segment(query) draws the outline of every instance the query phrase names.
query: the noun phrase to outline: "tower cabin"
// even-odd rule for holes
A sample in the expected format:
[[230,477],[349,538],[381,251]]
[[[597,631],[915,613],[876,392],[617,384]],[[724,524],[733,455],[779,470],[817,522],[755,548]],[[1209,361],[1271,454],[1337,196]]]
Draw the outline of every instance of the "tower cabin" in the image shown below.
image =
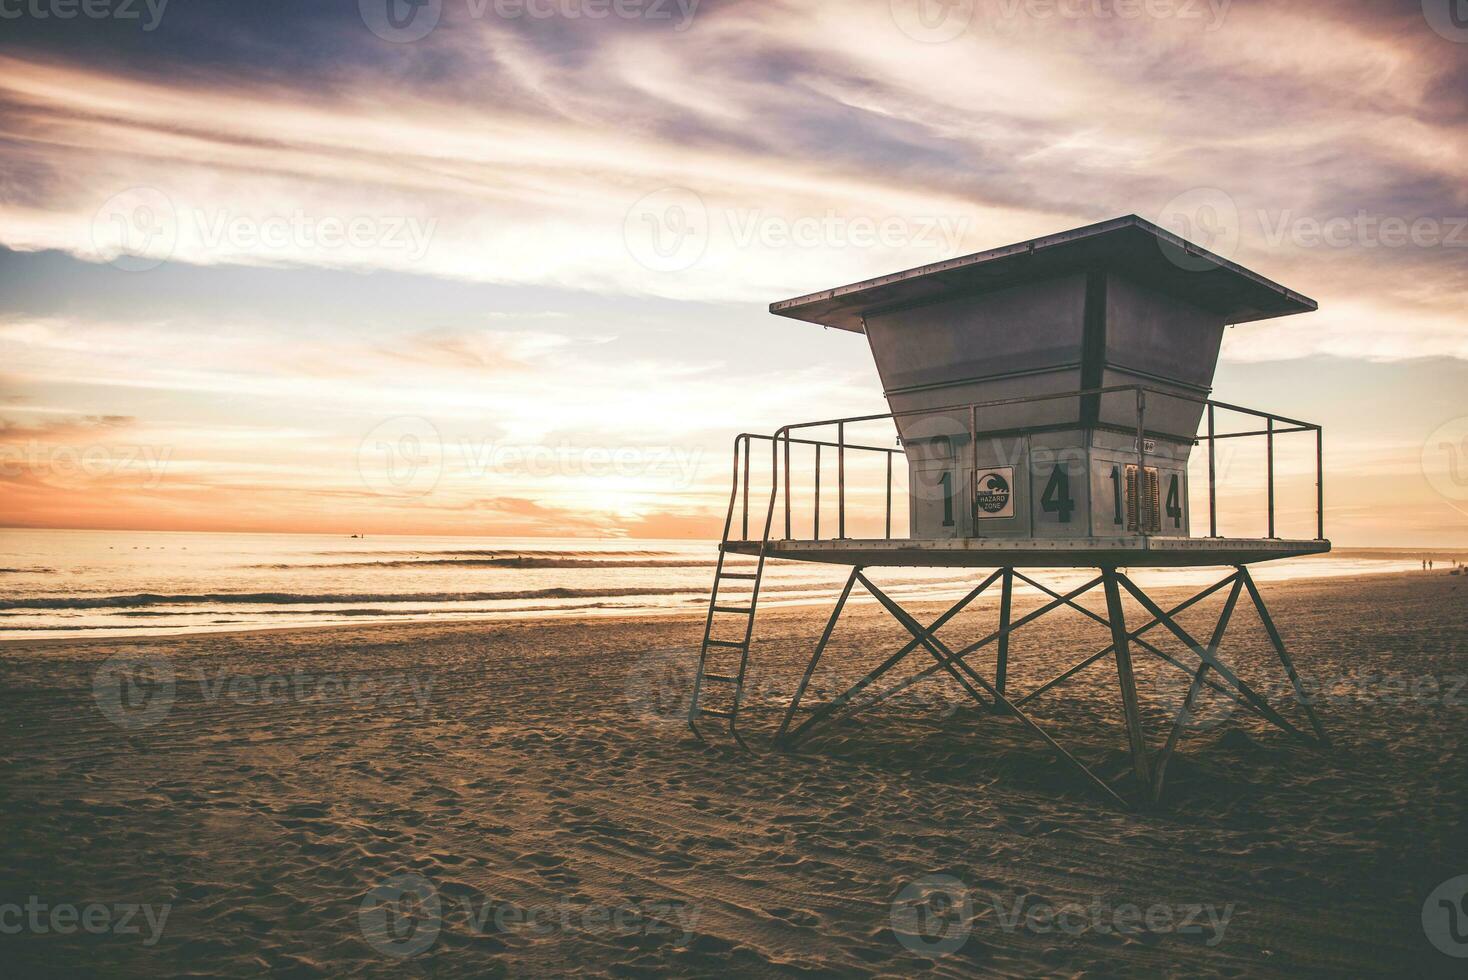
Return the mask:
[[908,464],[911,540],[1188,537],[1194,520],[1187,464],[1208,401],[1225,326],[1316,310],[1315,301],[1184,240],[1134,215],[771,304],[773,314],[866,335]]

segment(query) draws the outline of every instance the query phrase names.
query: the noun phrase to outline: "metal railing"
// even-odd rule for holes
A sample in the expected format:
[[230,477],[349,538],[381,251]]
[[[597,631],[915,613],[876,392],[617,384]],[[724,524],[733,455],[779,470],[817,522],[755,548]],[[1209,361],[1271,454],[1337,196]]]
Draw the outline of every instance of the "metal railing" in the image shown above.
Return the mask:
[[[1275,437],[1305,431],[1315,433],[1316,540],[1324,540],[1323,438],[1321,426],[1268,412],[1143,385],[1119,385],[1096,388],[790,424],[769,435],[744,432],[735,437],[733,480],[723,538],[729,541],[737,509],[741,512],[741,540],[749,541],[751,508],[750,473],[753,441],[771,443],[771,480],[762,541],[770,540],[780,489],[784,489],[784,539],[792,538],[792,493],[790,452],[792,446],[814,446],[813,539],[820,540],[822,450],[835,449],[837,473],[837,539],[846,538],[847,510],[846,458],[848,451],[886,454],[885,539],[892,540],[893,455],[905,455],[904,449],[847,442],[847,426],[911,417],[967,412],[969,447],[976,447],[978,439],[1034,431],[1034,426],[980,430],[978,426],[982,410],[1066,399],[1078,399],[1129,392],[1135,396],[1136,423],[1134,428],[1138,474],[1146,464],[1148,442],[1160,438],[1180,443],[1208,442],[1209,537],[1218,537],[1216,445],[1220,440],[1263,436],[1266,444],[1267,538],[1276,538]],[[1147,395],[1203,405],[1207,431],[1184,435],[1146,429]],[[1219,433],[1216,427],[1215,409],[1237,413],[1264,421],[1264,429]],[[1065,430],[1083,428],[1132,433],[1133,429],[1102,422],[1067,421],[1048,428]],[[835,426],[836,441],[796,437],[793,431]],[[978,472],[977,452],[970,448],[971,479]]]

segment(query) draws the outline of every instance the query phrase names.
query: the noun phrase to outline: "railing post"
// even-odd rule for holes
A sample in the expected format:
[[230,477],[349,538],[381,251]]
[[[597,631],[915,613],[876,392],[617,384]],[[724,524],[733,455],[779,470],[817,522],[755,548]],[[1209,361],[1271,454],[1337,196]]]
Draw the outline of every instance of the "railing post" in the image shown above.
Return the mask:
[[752,444],[749,437],[745,436],[744,441],[743,496],[742,531],[742,540],[749,540],[748,530],[749,526],[749,498],[750,464],[752,452]]
[[1210,401],[1207,405],[1207,416],[1209,445],[1208,462],[1209,484],[1209,497],[1210,537],[1217,538],[1216,475],[1216,442],[1214,405]]
[[1317,492],[1317,540],[1324,540],[1323,493],[1323,458],[1322,429],[1317,426],[1316,432]]
[[792,539],[791,512],[790,469],[790,434],[787,428],[784,435],[784,451],[783,455],[784,467],[784,505],[785,531],[784,538],[788,540]]
[[814,493],[813,536],[813,540],[819,540],[820,502],[820,470],[822,446],[818,442],[815,448]]
[[846,487],[845,468],[844,421],[837,424],[838,445],[838,538],[843,540],[846,536],[845,525],[845,491]]
[[1149,499],[1146,492],[1145,455],[1145,391],[1139,386],[1136,390],[1137,426],[1136,437],[1137,477],[1135,484],[1137,497],[1136,502],[1137,526],[1138,533],[1144,536],[1150,533],[1150,524],[1153,514],[1145,512],[1144,503]]
[[968,483],[968,499],[965,509],[968,516],[969,526],[968,533],[973,536],[977,531],[976,507],[977,453],[977,407],[976,403],[970,403],[969,433],[970,437],[970,471]]
[[893,453],[889,451],[886,455],[886,504],[885,527],[885,537],[890,541],[892,534],[892,485]]
[[1274,419],[1271,415],[1267,420],[1266,434],[1267,452],[1268,511],[1268,532],[1267,537],[1271,539],[1275,538],[1275,491],[1274,468]]

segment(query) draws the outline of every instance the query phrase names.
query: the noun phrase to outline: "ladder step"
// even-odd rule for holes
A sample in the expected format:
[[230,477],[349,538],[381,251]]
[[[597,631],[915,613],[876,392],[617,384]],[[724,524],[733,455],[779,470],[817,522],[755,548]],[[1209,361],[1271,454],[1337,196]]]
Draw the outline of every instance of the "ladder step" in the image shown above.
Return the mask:
[[748,615],[753,611],[752,607],[729,606],[721,605],[713,605],[713,611],[717,613],[731,613]]
[[719,709],[700,707],[698,712],[702,716],[707,716],[724,719],[731,719],[733,716],[731,711]]
[[755,580],[758,576],[754,573],[742,573],[722,571],[718,575],[723,578],[746,580]]
[[705,672],[703,676],[705,680],[709,680],[730,683],[737,683],[738,679],[737,675],[732,675],[708,672]]
[[737,641],[714,639],[706,639],[704,645],[740,649],[744,649],[747,644],[743,641]]

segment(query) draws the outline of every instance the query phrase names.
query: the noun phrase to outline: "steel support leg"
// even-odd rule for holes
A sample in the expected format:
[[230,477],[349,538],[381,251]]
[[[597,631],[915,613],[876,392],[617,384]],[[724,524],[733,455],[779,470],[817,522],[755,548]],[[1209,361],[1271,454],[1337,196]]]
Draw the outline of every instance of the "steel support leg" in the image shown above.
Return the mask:
[[[1108,607],[1108,616],[1113,638],[1113,650],[1117,669],[1126,727],[1132,755],[1134,772],[1139,790],[1150,785],[1150,775],[1145,737],[1142,729],[1123,606],[1121,601],[1117,573],[1114,568],[1103,569],[1103,581]],[[1154,615],[1161,614],[1160,609]]]
[[[1007,673],[1008,665],[1013,583],[1015,575],[1013,568],[1005,568],[1002,581],[1001,602],[999,617],[999,636],[997,642],[997,657],[995,673],[995,689],[1002,694],[1006,693]],[[998,701],[994,707],[999,708]]]
[[[1164,746],[1158,757],[1152,790],[1153,803],[1160,801],[1167,766],[1174,751],[1183,727],[1192,712],[1193,704],[1203,686],[1210,665],[1206,659],[1199,664]],[[1241,578],[1235,575],[1234,583],[1210,640],[1208,650],[1216,656],[1243,586]]]
[[787,709],[774,739],[777,744],[782,740],[801,701],[813,674],[826,649],[844,607],[856,582],[860,570],[859,566],[854,566],[832,611],[827,624]]
[[1117,575],[1118,579],[1128,592],[1152,614],[1162,619],[1165,626],[1181,641],[1192,649],[1194,653],[1207,662],[1211,669],[1252,703],[1268,721],[1307,744],[1316,744],[1316,740],[1302,732],[1281,715],[1229,668],[1218,660],[1170,617],[1166,616],[1152,600],[1124,575]]
[[1331,744],[1329,738],[1317,716],[1301,683],[1294,665],[1258,589],[1246,567],[1240,565],[1239,573],[1250,594],[1258,615],[1261,620],[1296,693],[1297,698],[1307,714],[1312,727],[1322,747],[1329,748]]

